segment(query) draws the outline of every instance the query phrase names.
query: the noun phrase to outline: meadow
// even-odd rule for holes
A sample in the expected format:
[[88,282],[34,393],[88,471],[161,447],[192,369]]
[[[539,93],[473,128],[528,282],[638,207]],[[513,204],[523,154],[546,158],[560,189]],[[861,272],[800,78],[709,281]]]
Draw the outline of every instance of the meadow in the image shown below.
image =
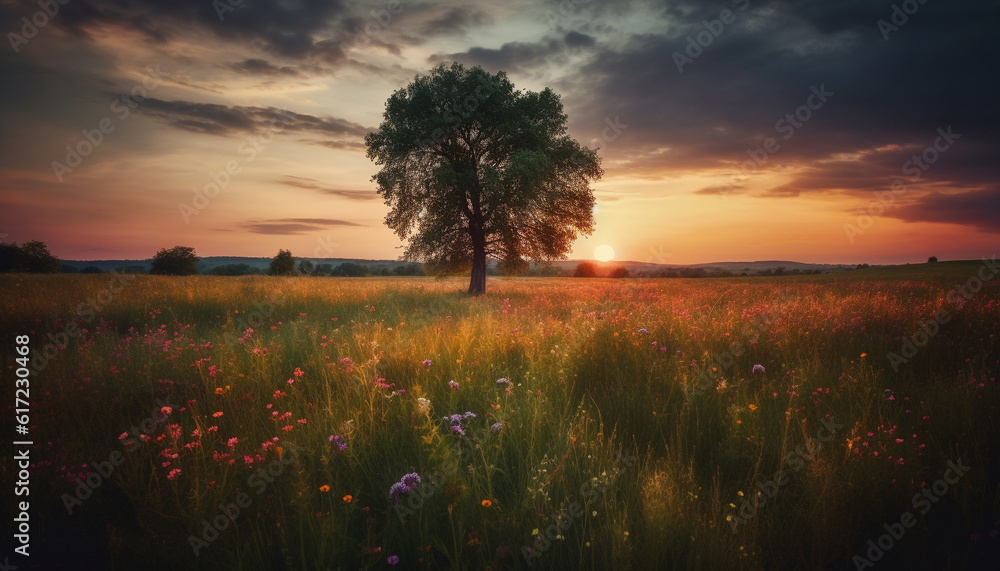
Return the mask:
[[[652,279],[489,278],[487,295],[469,298],[466,278],[326,278],[1,275],[5,378],[14,376],[16,335],[31,336],[30,398],[32,559],[51,569],[922,569],[987,569],[1000,558],[1000,388],[1000,279],[986,279],[975,293],[967,288],[982,262],[944,263],[785,278]],[[16,512],[13,453],[3,452],[4,501],[11,521]],[[2,425],[13,435],[14,383],[7,383]]]

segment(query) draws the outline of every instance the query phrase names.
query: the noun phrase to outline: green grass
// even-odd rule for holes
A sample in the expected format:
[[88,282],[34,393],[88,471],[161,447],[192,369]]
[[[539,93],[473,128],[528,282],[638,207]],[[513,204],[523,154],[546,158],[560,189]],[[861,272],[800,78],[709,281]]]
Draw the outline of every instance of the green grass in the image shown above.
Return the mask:
[[[490,278],[488,294],[475,300],[462,294],[467,280],[418,278],[135,277],[98,298],[112,277],[3,275],[2,331],[29,335],[35,356],[73,320],[87,332],[74,337],[31,377],[33,551],[77,550],[79,562],[133,569],[383,569],[393,554],[403,569],[526,569],[524,547],[538,547],[532,569],[849,569],[887,523],[912,510],[911,497],[958,459],[973,468],[878,563],[879,568],[971,568],[995,551],[998,512],[998,397],[1000,280],[991,281],[959,310],[945,295],[977,272],[979,262],[941,263],[805,277],[643,280]],[[68,515],[63,500],[91,470],[81,465],[106,460],[116,450],[126,458],[109,479]],[[952,317],[898,372],[887,359],[941,307]],[[189,540],[243,492],[251,501],[196,557]],[[784,467],[789,480],[734,531],[731,521],[757,486]],[[150,433],[151,442],[126,445],[118,438],[157,409],[157,398],[174,408]],[[405,524],[388,489],[410,471],[425,479],[423,501],[404,499]],[[788,460],[819,432],[825,417],[844,426],[809,459]],[[460,437],[442,416],[474,412]],[[560,512],[564,526],[556,540],[542,539]],[[269,464],[282,469],[266,486],[256,472]],[[347,440],[343,452],[329,441],[331,434]],[[430,400],[430,413],[421,412],[417,398]],[[4,353],[12,373],[15,354]],[[510,392],[495,381],[510,378]]]

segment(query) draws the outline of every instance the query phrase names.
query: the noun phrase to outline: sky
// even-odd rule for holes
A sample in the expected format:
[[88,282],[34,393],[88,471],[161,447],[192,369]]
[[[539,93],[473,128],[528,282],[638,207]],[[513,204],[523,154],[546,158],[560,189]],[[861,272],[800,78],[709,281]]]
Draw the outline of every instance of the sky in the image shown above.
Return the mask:
[[62,259],[142,259],[173,245],[193,246],[200,256],[270,256],[285,248],[298,257],[397,259],[403,244],[383,222],[388,209],[370,181],[377,168],[365,155],[364,135],[379,126],[387,97],[442,62],[506,72],[518,90],[552,89],[561,96],[571,137],[600,152],[605,174],[596,184],[595,232],[576,241],[568,257],[578,259],[613,249],[614,259],[676,264],[765,260],[880,264],[988,257],[1000,250],[1000,36],[995,31],[1000,5],[993,1],[741,0],[663,2],[589,0],[482,2],[288,0],[0,0],[0,73],[0,238],[9,241],[43,240]]

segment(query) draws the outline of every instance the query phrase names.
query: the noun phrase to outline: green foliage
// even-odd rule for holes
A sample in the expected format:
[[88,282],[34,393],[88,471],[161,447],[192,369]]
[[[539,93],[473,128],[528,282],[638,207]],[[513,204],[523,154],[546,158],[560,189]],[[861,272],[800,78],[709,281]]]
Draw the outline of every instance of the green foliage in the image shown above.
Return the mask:
[[270,263],[268,271],[268,275],[275,276],[287,276],[294,275],[296,270],[294,258],[289,250],[279,250]]
[[[973,466],[892,551],[892,568],[922,568],[940,553],[962,568],[978,568],[972,532],[986,538],[998,515],[990,460],[1000,455],[998,358],[1000,280],[990,280],[960,311],[947,304],[952,319],[901,370],[893,370],[885,355],[899,349],[899,331],[909,335],[948,291],[977,273],[980,263],[941,263],[900,269],[767,279],[583,280],[498,278],[487,296],[465,297],[462,279],[301,279],[136,276],[108,296],[108,275],[0,275],[0,330],[33,331],[31,357],[42,359],[45,345],[74,319],[81,326],[36,378],[59,379],[33,394],[32,435],[53,461],[35,467],[31,505],[56,506],[36,542],[58,525],[76,535],[87,531],[115,569],[380,569],[396,554],[403,569],[525,569],[522,546],[534,546],[575,502],[586,507],[533,561],[531,569],[731,569],[854,568],[849,558],[912,506],[911,496],[941,477],[949,459]],[[844,426],[734,533],[728,517],[815,435],[828,415]],[[61,497],[77,487],[60,468],[101,461],[120,450],[127,459],[78,512],[66,516]],[[244,490],[253,501],[196,559],[187,541]],[[410,471],[439,481],[401,523],[387,490]],[[157,397],[176,406],[135,452],[128,452],[119,436],[150,416]],[[258,495],[249,478],[295,445],[304,448]],[[473,411],[462,438],[441,417]],[[105,299],[95,317],[76,314],[81,299]],[[330,435],[346,438],[347,449],[335,450]]]
[[589,278],[598,276],[598,268],[596,264],[588,261],[585,261],[578,264],[574,272],[574,277],[585,277]]
[[169,249],[164,248],[158,251],[152,259],[150,274],[157,275],[178,275],[180,276],[198,274],[197,263],[199,259],[196,255],[193,247],[176,246]]
[[22,243],[19,247],[16,243],[0,243],[0,272],[49,273],[58,273],[62,266],[62,262],[50,253],[47,246],[42,241],[30,241]]
[[596,151],[583,147],[566,134],[566,119],[559,96],[547,88],[540,92],[516,91],[503,71],[493,76],[479,67],[466,68],[456,62],[450,66],[442,64],[391,95],[386,104],[383,122],[378,130],[365,136],[369,158],[382,168],[372,177],[390,210],[384,222],[408,243],[404,258],[424,261],[426,272],[440,275],[473,269],[470,293],[484,293],[487,258],[499,260],[503,271],[523,271],[526,261],[564,258],[575,236],[592,232],[594,198],[589,184],[603,175]]

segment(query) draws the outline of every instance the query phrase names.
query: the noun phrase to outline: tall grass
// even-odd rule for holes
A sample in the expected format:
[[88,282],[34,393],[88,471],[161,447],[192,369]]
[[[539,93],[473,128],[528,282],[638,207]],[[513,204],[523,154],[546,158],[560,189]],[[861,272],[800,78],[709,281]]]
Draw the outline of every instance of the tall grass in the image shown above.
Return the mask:
[[[877,271],[803,278],[687,280],[492,279],[488,295],[473,299],[462,294],[463,280],[412,278],[137,277],[110,291],[108,276],[3,276],[2,329],[9,335],[29,333],[36,356],[72,320],[84,329],[32,376],[33,492],[41,554],[72,545],[79,564],[122,568],[387,569],[391,555],[406,569],[542,569],[719,569],[850,568],[882,526],[912,509],[911,497],[958,459],[973,467],[878,565],[971,567],[996,552],[998,433],[998,284],[990,282],[908,362],[894,372],[886,356],[946,302],[944,293],[976,272],[976,265],[940,265],[934,273],[897,277]],[[68,514],[63,501],[98,463],[117,450],[126,458],[110,478]],[[216,538],[195,550],[190,540],[244,492],[250,501]],[[398,503],[389,497],[390,486],[412,471],[425,481]],[[844,425],[816,451],[806,449],[825,421]],[[789,476],[770,498],[758,490],[782,468]],[[468,412],[461,436],[443,417]],[[134,428],[148,417],[155,421],[146,443]],[[153,415],[167,401],[172,409],[163,419]],[[269,483],[259,475],[270,466],[277,472]]]

